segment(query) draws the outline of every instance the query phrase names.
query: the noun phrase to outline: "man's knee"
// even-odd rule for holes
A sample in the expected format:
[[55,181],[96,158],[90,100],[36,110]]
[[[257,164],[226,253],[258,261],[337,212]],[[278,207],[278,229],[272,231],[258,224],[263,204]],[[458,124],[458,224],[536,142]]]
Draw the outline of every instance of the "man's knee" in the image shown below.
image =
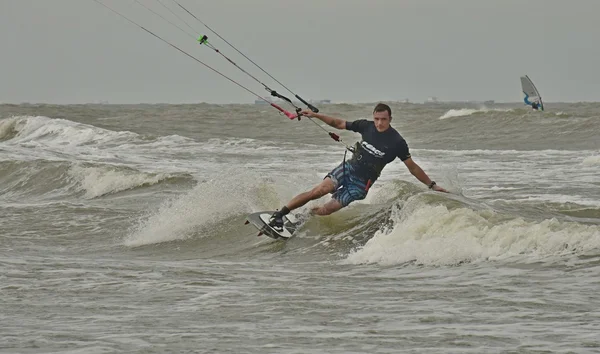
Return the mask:
[[317,199],[329,193],[333,193],[334,187],[333,183],[322,183],[314,188],[308,193],[310,193],[311,199]]

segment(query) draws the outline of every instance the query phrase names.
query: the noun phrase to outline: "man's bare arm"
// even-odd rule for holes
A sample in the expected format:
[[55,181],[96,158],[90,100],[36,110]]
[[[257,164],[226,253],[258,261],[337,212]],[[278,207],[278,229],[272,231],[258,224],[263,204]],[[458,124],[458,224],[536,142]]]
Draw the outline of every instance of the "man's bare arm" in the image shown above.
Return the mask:
[[[408,160],[403,161],[412,175],[416,177],[420,181],[429,187],[433,181],[432,181],[419,165],[410,158],[406,159]],[[448,192],[447,190],[437,185],[433,185],[432,190],[443,192]]]
[[315,113],[309,110],[305,110],[303,111],[302,112],[302,116],[303,115],[316,118],[322,121],[326,124],[330,126],[341,130],[345,130],[346,128],[346,120],[340,118],[329,116],[319,113]]

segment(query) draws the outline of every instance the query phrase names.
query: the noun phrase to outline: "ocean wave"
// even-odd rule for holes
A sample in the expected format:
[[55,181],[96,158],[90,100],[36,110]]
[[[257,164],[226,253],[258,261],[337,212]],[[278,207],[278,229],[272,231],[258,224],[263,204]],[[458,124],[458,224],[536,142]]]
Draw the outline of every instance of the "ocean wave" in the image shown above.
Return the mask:
[[176,175],[167,173],[150,173],[138,171],[130,168],[118,167],[105,165],[101,166],[83,166],[78,164],[71,167],[68,171],[69,176],[76,181],[84,192],[84,197],[89,199],[142,187],[146,187],[170,180],[191,179],[191,176]]
[[354,264],[373,263],[385,265],[395,265],[409,263],[438,266],[443,265],[452,265],[469,262],[509,259],[517,258],[521,261],[532,261],[567,254],[588,252],[600,248],[600,226],[561,221],[554,218],[537,221],[514,217],[501,216],[490,210],[476,210],[466,207],[451,208],[442,204],[426,203],[421,196],[414,196],[401,208],[395,207],[391,215],[392,226],[377,231],[368,242],[350,253],[344,262]]
[[14,143],[44,143],[49,145],[72,146],[106,143],[112,141],[119,141],[124,142],[132,139],[139,135],[128,131],[115,132],[90,125],[79,123],[64,119],[44,117],[45,116],[16,116],[0,121],[0,139],[6,140],[8,137]]
[[174,183],[186,183],[194,179],[191,175],[180,173],[153,173],[140,171],[128,167],[102,164],[78,163],[41,160],[34,160],[30,161],[0,161],[1,168],[0,179],[2,183],[2,197],[21,200],[58,199],[80,197],[91,199],[106,195],[167,182]]

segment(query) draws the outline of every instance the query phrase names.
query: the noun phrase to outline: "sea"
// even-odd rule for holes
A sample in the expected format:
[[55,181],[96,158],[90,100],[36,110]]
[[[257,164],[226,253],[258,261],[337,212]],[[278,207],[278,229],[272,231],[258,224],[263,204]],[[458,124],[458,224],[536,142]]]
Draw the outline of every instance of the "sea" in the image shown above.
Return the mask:
[[[393,111],[392,125],[407,141],[413,158],[436,183],[451,193],[433,192],[413,177],[399,159],[389,164],[365,198],[330,216],[306,218],[296,234],[286,242],[259,235],[256,227],[244,224],[248,213],[275,210],[318,183],[344,159],[345,146],[331,139],[326,132],[336,132],[348,146],[361,139],[357,133],[336,130],[311,119],[291,120],[264,104],[84,104],[78,105],[0,104],[0,352],[5,353],[478,353],[600,353],[600,103],[548,103],[542,113],[528,109],[521,103],[490,104],[458,103],[418,104],[388,101]],[[321,112],[348,120],[371,119],[375,102],[363,103],[334,103],[320,106]],[[305,217],[309,208],[326,203],[328,195],[292,212]]]

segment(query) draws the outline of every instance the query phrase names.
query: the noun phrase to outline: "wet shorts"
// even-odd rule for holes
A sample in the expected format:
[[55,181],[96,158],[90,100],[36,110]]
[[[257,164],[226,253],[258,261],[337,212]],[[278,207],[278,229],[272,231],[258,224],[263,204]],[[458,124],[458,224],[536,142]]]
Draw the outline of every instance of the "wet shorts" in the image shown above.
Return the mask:
[[332,198],[338,201],[345,207],[354,201],[364,199],[366,196],[370,185],[370,181],[364,181],[355,176],[353,167],[347,163],[345,163],[345,168],[342,162],[341,164],[327,174],[325,178],[330,178],[334,183],[336,189],[332,194]]

